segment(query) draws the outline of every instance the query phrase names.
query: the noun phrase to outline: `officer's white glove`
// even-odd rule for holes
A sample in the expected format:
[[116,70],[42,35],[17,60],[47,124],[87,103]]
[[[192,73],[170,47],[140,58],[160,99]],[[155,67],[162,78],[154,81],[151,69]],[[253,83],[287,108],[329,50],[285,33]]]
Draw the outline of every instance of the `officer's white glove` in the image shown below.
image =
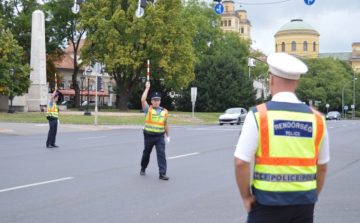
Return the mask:
[[170,140],[170,135],[168,138],[166,135],[165,139],[165,143],[166,145],[169,144]]

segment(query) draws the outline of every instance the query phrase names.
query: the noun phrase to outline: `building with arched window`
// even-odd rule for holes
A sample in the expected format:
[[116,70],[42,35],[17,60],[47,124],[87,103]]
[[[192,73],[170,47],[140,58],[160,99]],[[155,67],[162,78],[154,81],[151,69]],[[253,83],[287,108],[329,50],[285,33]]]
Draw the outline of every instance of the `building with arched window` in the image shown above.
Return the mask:
[[238,32],[241,38],[246,39],[250,39],[251,37],[251,24],[249,20],[247,18],[247,13],[245,9],[241,6],[237,9],[235,9],[235,5],[234,1],[223,1],[224,11],[221,15],[222,19],[222,23],[221,28],[225,31],[233,31]]
[[[275,52],[284,52],[301,57],[316,58],[319,56],[319,37],[320,35],[312,26],[300,19],[294,19],[289,23],[285,24],[275,35]],[[312,47],[308,48],[308,43],[312,43]]]

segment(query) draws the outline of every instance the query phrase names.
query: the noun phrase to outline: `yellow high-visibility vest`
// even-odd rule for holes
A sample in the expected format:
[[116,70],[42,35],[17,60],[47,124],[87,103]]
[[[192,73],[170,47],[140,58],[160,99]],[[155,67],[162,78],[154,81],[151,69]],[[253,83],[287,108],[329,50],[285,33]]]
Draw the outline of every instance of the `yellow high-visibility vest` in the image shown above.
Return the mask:
[[144,130],[149,132],[158,133],[164,133],[165,131],[165,127],[164,127],[166,119],[167,119],[168,111],[165,109],[162,110],[158,116],[156,109],[153,109],[153,106],[149,106],[148,112],[147,113],[145,122],[145,126]]
[[286,205],[311,204],[317,202],[317,188],[316,179],[318,155],[325,131],[326,122],[321,113],[306,105],[290,103],[270,101],[251,108],[254,114],[258,127],[259,141],[255,159],[254,175],[252,184],[253,188],[253,192],[259,203],[266,205]]
[[47,117],[51,117],[58,118],[58,105],[57,107],[56,103],[53,102],[51,107],[50,108],[50,103],[48,104],[47,109]]

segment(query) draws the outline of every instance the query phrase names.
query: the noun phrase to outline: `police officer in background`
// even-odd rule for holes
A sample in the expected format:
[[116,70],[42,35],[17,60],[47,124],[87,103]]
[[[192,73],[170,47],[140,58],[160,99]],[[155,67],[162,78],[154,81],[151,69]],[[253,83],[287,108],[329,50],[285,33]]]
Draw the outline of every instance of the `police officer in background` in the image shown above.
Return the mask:
[[46,145],[47,148],[60,147],[55,144],[57,131],[58,121],[58,107],[56,104],[56,103],[58,100],[59,95],[57,91],[57,86],[55,86],[55,89],[51,97],[51,99],[47,107],[47,114],[46,118],[49,120],[49,124],[50,128],[49,129],[48,136],[47,140]]
[[[321,113],[299,101],[294,92],[299,82],[300,75],[305,73],[309,70],[304,63],[296,58],[284,53],[276,53],[268,56],[267,60],[269,65],[270,76],[269,83],[272,100],[251,108],[245,120],[244,126],[235,151],[235,171],[237,183],[246,209],[248,213],[248,223],[293,223],[297,222],[308,223],[313,222],[314,205],[324,184],[327,165],[329,159],[329,138],[324,117]],[[252,186],[252,195],[250,189],[250,163],[255,155],[255,162]]]
[[[151,105],[149,106],[146,100],[150,86],[150,82],[148,81],[145,86],[145,90],[143,94],[141,99],[142,107],[145,113],[144,141],[145,148],[143,152],[141,163],[141,169],[140,174],[145,176],[145,171],[149,163],[150,155],[154,145],[155,145],[156,149],[158,166],[159,166],[159,179],[166,180],[170,179],[166,175],[167,164],[165,152],[165,141],[167,145],[170,141],[168,122],[167,118],[168,112],[165,108],[160,107],[161,97],[162,96],[160,92],[154,92],[150,94],[151,101]],[[164,134],[167,136],[164,139]]]

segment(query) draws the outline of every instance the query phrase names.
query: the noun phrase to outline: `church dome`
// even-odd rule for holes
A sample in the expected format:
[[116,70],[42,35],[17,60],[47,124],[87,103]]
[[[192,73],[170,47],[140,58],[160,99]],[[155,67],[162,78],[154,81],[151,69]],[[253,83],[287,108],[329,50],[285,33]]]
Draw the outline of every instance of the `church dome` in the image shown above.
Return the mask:
[[279,31],[296,30],[312,30],[316,31],[312,26],[305,22],[304,23],[302,19],[294,19],[290,22],[281,27]]

